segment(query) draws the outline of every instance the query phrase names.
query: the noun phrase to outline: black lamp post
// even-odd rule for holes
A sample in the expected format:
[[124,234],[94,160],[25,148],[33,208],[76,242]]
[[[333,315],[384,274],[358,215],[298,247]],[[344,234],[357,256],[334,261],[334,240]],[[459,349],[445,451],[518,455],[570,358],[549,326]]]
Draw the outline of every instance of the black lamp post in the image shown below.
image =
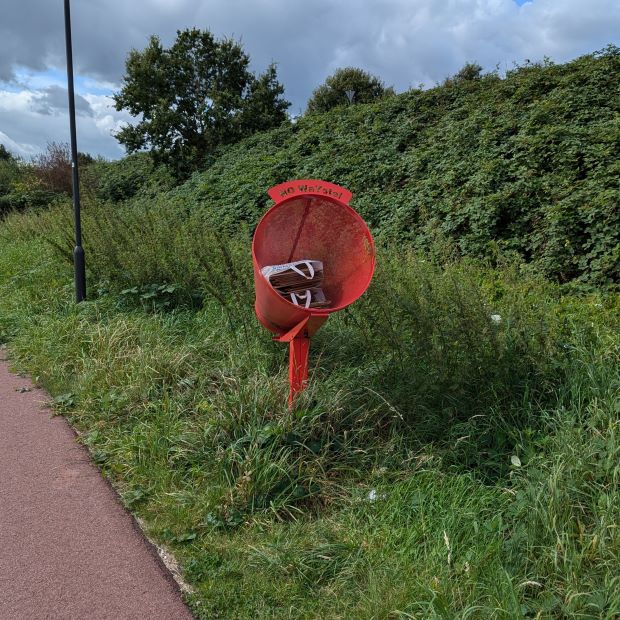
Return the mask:
[[70,120],[70,133],[72,164],[72,186],[76,244],[74,250],[74,271],[76,302],[80,302],[86,299],[86,288],[85,257],[82,245],[81,224],[79,179],[78,170],[78,157],[76,133],[73,69],[70,8],[70,0],[64,0],[65,31],[67,67],[69,114]]

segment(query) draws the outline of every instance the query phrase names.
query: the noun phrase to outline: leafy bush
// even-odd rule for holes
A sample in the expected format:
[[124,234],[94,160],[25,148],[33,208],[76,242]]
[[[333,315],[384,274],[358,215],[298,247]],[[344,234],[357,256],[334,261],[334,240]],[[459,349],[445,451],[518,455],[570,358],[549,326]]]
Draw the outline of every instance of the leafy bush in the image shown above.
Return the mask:
[[347,67],[338,70],[326,79],[324,84],[315,89],[307,105],[307,113],[324,113],[338,106],[372,102],[394,94],[394,89],[386,88],[380,79],[359,68]]
[[0,197],[10,193],[14,184],[18,181],[20,175],[19,162],[12,158],[10,159],[0,159]]
[[[619,97],[615,85],[620,73],[620,51],[612,45],[599,53],[588,55],[564,65],[530,64],[510,70],[504,79],[494,74],[480,76],[474,64],[436,88],[424,91],[415,90],[372,104],[352,106],[299,118],[295,124],[253,135],[239,144],[221,149],[213,164],[178,188],[165,170],[154,166],[148,155],[134,155],[117,162],[91,165],[87,176],[93,173],[96,197],[107,201],[152,200],[161,192],[170,190],[162,199],[184,210],[201,211],[211,227],[233,232],[242,221],[252,228],[264,211],[268,201],[265,189],[290,178],[321,177],[344,185],[354,191],[354,203],[378,237],[423,250],[430,247],[438,234],[453,240],[462,256],[492,257],[497,250],[515,252],[549,278],[562,283],[573,282],[586,287],[617,287],[620,270]],[[22,199],[17,194],[8,201],[13,204]],[[40,203],[46,196],[35,196]]]
[[53,193],[64,194],[70,196],[72,193],[72,164],[70,148],[68,143],[61,143],[51,142],[47,144],[46,151],[33,158],[32,165],[32,173],[39,182],[41,187]]
[[4,216],[11,211],[20,211],[30,208],[46,207],[59,198],[57,193],[43,186],[36,174],[34,166],[14,159],[0,161],[0,217]]
[[[20,211],[30,208],[37,208],[46,207],[53,203],[72,195],[72,168],[69,144],[52,142],[47,145],[46,151],[34,157],[30,163],[11,157],[0,160],[0,216],[14,210]],[[89,154],[79,153],[78,158],[81,174],[85,172],[88,178],[88,167],[93,164],[94,160]]]
[[0,143],[0,161],[8,161],[15,160],[13,156],[4,145]]
[[560,282],[575,281],[588,286],[614,286],[620,273],[620,139],[620,96],[615,86],[620,76],[620,49],[613,47],[563,65],[528,65],[509,71],[504,79],[492,74],[475,79],[454,79],[428,91],[413,91],[373,104],[346,107],[298,119],[294,125],[254,136],[223,151],[213,165],[172,192],[190,208],[203,209],[215,225],[234,231],[240,219],[253,227],[267,205],[265,191],[270,185],[293,178],[326,178],[354,191],[354,204],[378,236],[422,249],[429,247],[438,233],[453,239],[462,255],[477,257],[492,256],[496,247],[516,252],[548,277]]
[[152,197],[158,193],[174,186],[174,182],[171,176],[163,167],[155,165],[151,157],[147,154],[132,154],[118,161],[106,162],[100,162],[93,165],[83,174],[83,181],[95,196],[103,201],[122,202],[137,196]]
[[[179,306],[201,307],[207,298],[217,303],[234,319],[242,299],[246,304],[252,293],[252,273],[248,266],[249,259],[247,233],[225,240],[201,213],[185,211],[181,203],[165,204],[148,201],[114,207],[85,199],[82,211],[83,239],[89,275],[103,291],[109,290],[121,295],[125,302],[137,302],[151,308],[161,309]],[[67,264],[72,264],[74,240],[72,209],[66,203],[47,212],[29,214],[29,218],[22,221],[16,235],[41,234]]]

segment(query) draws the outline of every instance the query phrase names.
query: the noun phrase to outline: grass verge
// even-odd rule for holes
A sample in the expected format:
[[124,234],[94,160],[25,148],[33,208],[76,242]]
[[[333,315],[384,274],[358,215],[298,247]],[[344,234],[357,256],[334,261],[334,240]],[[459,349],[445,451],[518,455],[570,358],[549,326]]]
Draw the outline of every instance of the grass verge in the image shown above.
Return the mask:
[[[617,294],[578,296],[540,280],[523,266],[498,259],[492,266],[384,248],[373,288],[354,309],[331,319],[313,344],[313,385],[292,414],[286,407],[286,352],[255,324],[247,299],[221,283],[228,296],[224,305],[194,276],[201,268],[187,230],[175,229],[192,270],[181,279],[172,244],[136,267],[137,279],[122,256],[91,256],[96,298],[77,307],[72,302],[71,272],[44,239],[50,228],[26,213],[3,223],[0,235],[0,340],[8,342],[15,366],[29,371],[53,395],[56,408],[80,430],[93,458],[118,489],[125,504],[145,522],[149,535],[175,552],[194,591],[189,600],[199,618],[616,618],[620,613],[620,353]],[[241,270],[247,265],[242,240],[224,240],[213,261],[231,258]],[[177,286],[171,294],[159,289],[149,298],[149,287]],[[161,221],[143,235],[158,237]]]

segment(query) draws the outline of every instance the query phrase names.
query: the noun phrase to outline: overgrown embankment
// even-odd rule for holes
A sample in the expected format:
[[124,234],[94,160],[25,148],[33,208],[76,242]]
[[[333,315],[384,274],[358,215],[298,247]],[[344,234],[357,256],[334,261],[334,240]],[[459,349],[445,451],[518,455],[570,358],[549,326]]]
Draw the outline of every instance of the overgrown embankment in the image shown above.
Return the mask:
[[[211,167],[165,197],[178,200],[188,209],[204,209],[214,223],[234,231],[241,220],[252,226],[267,206],[266,187],[294,178],[322,178],[341,184],[355,192],[355,205],[380,237],[427,249],[438,234],[454,239],[463,255],[475,257],[489,256],[496,249],[515,251],[549,278],[562,282],[574,281],[595,286],[619,283],[620,264],[620,50],[611,47],[599,54],[586,56],[564,65],[530,65],[513,69],[502,80],[494,74],[471,80],[454,79],[427,91],[413,90],[375,104],[338,108],[326,114],[304,116],[290,126],[257,135],[222,151]],[[127,196],[134,193],[142,180],[137,165],[130,183],[126,164],[116,164],[105,176],[102,197]],[[150,175],[143,175],[142,182],[150,189]]]

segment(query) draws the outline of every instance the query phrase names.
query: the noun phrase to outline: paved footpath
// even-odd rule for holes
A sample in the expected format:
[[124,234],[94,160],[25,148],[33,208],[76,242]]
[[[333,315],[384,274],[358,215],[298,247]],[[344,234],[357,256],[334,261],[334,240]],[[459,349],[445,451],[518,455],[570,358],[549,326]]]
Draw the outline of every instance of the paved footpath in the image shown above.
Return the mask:
[[[171,576],[161,563],[155,550],[145,539],[108,484],[89,460],[86,450],[76,442],[73,431],[62,417],[53,417],[43,406],[48,394],[35,388],[29,380],[10,373],[6,362],[0,360],[0,620],[188,620],[192,618]],[[0,359],[6,352],[0,349]]]

